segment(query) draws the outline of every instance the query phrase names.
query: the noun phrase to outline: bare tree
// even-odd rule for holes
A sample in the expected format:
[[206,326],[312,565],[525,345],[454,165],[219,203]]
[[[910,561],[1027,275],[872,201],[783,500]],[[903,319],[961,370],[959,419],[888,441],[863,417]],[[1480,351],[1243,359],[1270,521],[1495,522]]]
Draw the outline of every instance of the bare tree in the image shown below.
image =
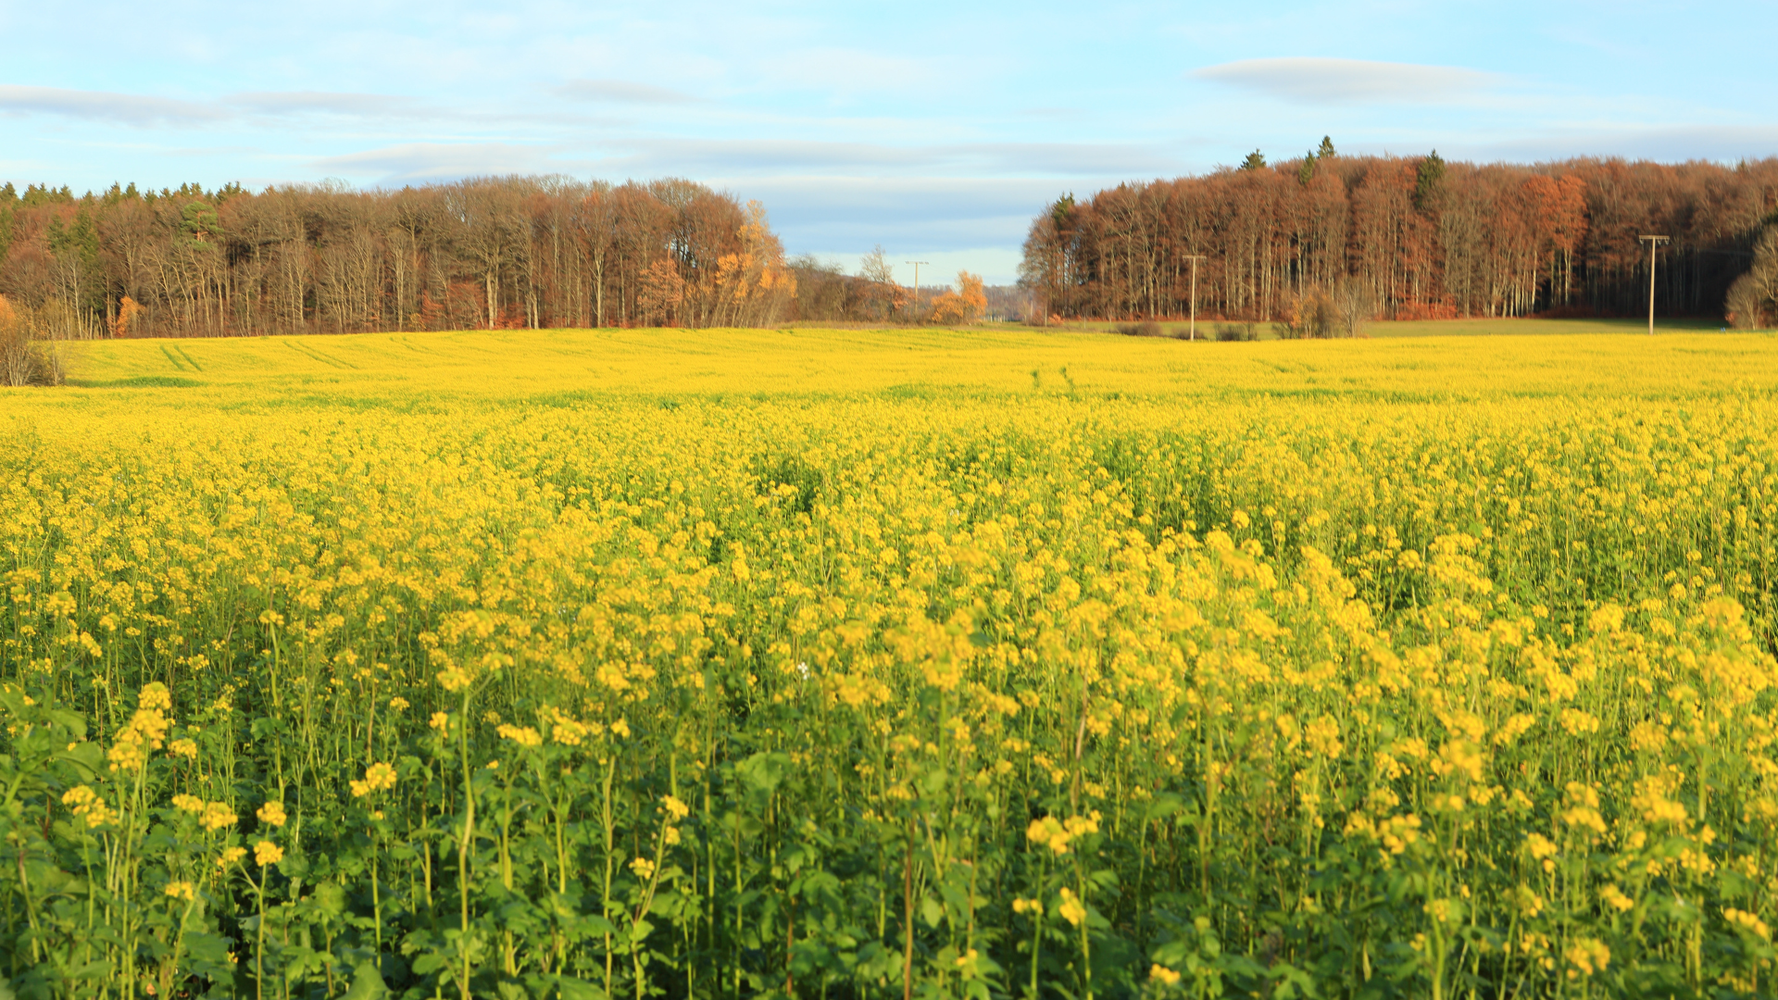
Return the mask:
[[1369,285],[1356,279],[1347,279],[1336,286],[1332,296],[1333,311],[1340,328],[1348,338],[1356,338],[1365,326],[1376,314],[1376,305]]

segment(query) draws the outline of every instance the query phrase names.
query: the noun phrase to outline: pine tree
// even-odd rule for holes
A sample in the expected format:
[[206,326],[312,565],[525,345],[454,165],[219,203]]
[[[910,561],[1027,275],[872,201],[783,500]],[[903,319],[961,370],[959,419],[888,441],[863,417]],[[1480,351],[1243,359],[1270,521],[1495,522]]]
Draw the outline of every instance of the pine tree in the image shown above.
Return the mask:
[[1316,155],[1319,159],[1331,159],[1337,155],[1330,136],[1324,136]]
[[1435,150],[1422,159],[1417,169],[1416,186],[1413,198],[1416,209],[1424,211],[1428,209],[1442,182],[1445,174],[1445,163]]
[[1256,149],[1246,157],[1242,164],[1240,169],[1245,170],[1257,170],[1267,166],[1267,161],[1260,151]]

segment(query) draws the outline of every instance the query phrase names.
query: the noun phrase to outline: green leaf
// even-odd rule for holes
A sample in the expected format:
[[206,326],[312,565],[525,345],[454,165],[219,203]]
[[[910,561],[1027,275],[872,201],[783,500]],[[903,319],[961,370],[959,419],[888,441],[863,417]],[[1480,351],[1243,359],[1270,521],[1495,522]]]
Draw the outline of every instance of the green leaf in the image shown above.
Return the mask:
[[447,968],[449,964],[448,957],[442,954],[434,952],[419,956],[412,964],[411,969],[416,976],[423,976]]
[[942,920],[944,913],[942,905],[934,897],[928,896],[921,901],[921,916],[929,927],[937,928]]
[[1164,819],[1172,815],[1182,808],[1185,800],[1179,795],[1172,793],[1161,793],[1154,796],[1150,801],[1145,812],[1145,820],[1152,821]]
[[771,752],[761,751],[750,756],[736,766],[736,773],[748,790],[757,797],[767,798],[773,794],[791,769],[792,761],[788,754],[781,752]]
[[345,1000],[378,1000],[388,994],[388,989],[374,962],[366,960],[356,967],[350,987],[345,995]]

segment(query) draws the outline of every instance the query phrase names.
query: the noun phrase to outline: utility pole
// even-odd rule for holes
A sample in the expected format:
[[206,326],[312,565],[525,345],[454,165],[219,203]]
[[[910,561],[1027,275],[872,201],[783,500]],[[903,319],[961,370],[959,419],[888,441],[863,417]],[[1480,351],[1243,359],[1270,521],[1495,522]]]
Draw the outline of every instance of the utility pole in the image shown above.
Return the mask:
[[1190,259],[1192,266],[1190,308],[1190,330],[1189,339],[1195,341],[1196,284],[1198,261],[1205,259],[1205,255],[1186,255],[1186,259]]
[[918,261],[903,261],[914,266],[913,303],[913,307],[917,314],[918,306],[918,269],[920,265],[925,264],[930,265],[930,262]]
[[1648,243],[1650,248],[1650,273],[1648,323],[1648,333],[1652,336],[1654,332],[1654,309],[1655,287],[1656,251],[1658,245],[1670,242],[1670,237],[1663,235],[1641,235],[1639,241]]

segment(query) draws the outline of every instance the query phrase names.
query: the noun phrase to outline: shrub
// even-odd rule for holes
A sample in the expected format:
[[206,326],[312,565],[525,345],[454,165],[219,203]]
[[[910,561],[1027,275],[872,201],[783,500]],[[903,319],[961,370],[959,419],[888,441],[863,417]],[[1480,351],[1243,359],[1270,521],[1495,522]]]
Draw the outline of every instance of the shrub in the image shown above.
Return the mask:
[[1125,336],[1154,337],[1163,337],[1163,331],[1160,325],[1153,321],[1140,321],[1142,322],[1121,323],[1114,326],[1114,331]]
[[37,318],[31,310],[0,297],[0,386],[60,385],[66,378],[66,359],[58,343],[39,341],[35,336]]

